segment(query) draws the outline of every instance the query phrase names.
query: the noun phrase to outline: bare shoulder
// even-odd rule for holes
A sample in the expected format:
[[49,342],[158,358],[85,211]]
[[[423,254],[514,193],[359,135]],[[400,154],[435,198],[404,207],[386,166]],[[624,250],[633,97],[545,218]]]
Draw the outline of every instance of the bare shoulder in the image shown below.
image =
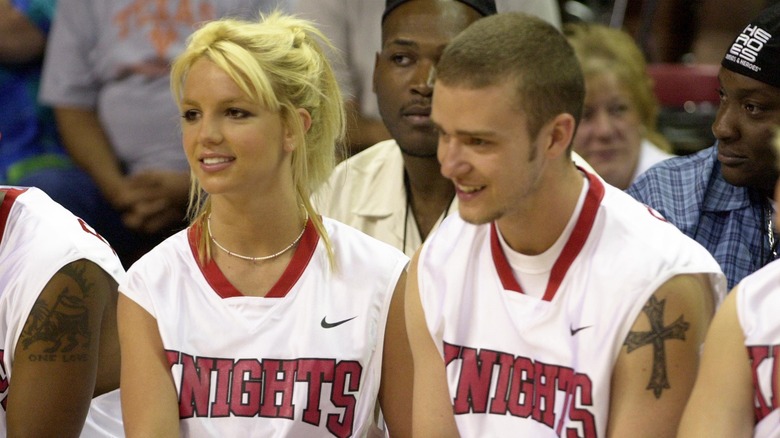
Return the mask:
[[[647,436],[673,436],[694,383],[699,363],[699,352],[714,310],[715,303],[711,282],[706,274],[687,274],[676,276],[667,281],[651,295],[636,318],[626,338],[613,371],[612,393],[608,431],[609,436],[628,436],[639,430],[647,431]],[[650,411],[655,412],[651,417],[645,414]]]
[[102,319],[103,311],[109,304],[115,302],[117,286],[113,278],[96,264],[83,258],[63,266],[49,281],[36,300],[28,317],[18,343],[25,350],[29,349],[35,344],[48,344],[43,352],[58,353],[66,353],[88,348],[91,342],[97,342],[98,337],[91,333],[91,328],[99,327],[99,323]]

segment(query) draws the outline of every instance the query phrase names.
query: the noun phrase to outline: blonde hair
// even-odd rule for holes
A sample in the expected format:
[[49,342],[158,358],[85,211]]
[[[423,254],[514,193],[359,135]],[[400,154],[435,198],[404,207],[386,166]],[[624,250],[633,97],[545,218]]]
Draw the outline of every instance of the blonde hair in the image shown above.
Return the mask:
[[564,26],[563,31],[573,48],[582,66],[583,73],[586,78],[612,72],[629,92],[633,104],[645,129],[644,136],[663,151],[672,152],[672,147],[668,140],[657,129],[659,106],[653,90],[652,78],[648,75],[645,57],[631,36],[624,31],[598,24],[586,23],[571,23]]
[[[226,18],[207,23],[189,37],[186,50],[173,61],[171,73],[171,90],[177,104],[181,107],[184,82],[189,71],[198,59],[206,58],[227,73],[246,94],[260,105],[279,114],[286,126],[291,129],[297,142],[291,156],[292,173],[298,205],[302,205],[324,243],[332,264],[334,259],[331,243],[320,217],[311,203],[310,196],[319,185],[326,181],[335,164],[336,144],[341,143],[345,129],[343,100],[331,66],[327,60],[318,40],[332,47],[326,37],[311,22],[277,12],[261,16],[259,21],[255,22]],[[211,211],[209,195],[204,191],[192,173],[188,216],[191,224],[200,223],[202,231],[199,248],[207,261],[211,256],[208,231],[202,224]],[[311,126],[307,132],[296,110],[303,108],[311,114]]]

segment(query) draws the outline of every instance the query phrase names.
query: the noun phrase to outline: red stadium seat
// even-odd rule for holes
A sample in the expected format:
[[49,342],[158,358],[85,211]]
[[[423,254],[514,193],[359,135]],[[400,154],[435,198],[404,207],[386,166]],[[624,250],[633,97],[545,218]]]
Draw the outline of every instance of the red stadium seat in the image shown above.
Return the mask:
[[690,65],[684,64],[650,64],[647,69],[649,74],[654,79],[654,91],[661,106],[683,108],[688,101],[697,104],[707,102],[718,105],[719,100],[718,89],[719,85],[718,76],[719,66],[707,64]]
[[718,65],[649,64],[647,70],[654,82],[654,91],[661,107],[658,123],[659,129],[672,144],[677,154],[683,155],[695,152],[711,145],[715,141],[711,131],[711,125],[714,120],[719,100]]

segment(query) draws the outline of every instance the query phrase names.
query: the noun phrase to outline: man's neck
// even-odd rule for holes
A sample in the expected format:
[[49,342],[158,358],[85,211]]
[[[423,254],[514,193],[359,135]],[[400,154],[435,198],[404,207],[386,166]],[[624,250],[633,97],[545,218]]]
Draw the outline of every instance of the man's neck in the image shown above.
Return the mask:
[[435,157],[428,158],[412,157],[404,154],[404,164],[407,192],[407,202],[414,217],[422,239],[426,238],[438,220],[448,209],[455,195],[453,183],[441,175],[439,163]]
[[498,228],[508,245],[514,250],[526,255],[538,255],[550,248],[560,236],[573,215],[581,194],[585,176],[574,167],[552,177],[553,181],[548,180],[551,175],[547,175],[548,181],[541,182],[541,186],[547,188],[542,192],[534,194],[533,201],[528,201],[518,209],[517,213],[510,216],[505,216],[496,221]]

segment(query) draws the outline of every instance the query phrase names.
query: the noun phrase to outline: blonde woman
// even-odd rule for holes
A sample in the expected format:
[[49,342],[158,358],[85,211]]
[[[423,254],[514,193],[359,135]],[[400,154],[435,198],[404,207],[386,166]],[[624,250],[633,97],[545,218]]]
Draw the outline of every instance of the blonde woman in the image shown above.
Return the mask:
[[[190,226],[161,244],[132,267],[127,281],[120,285],[119,321],[122,350],[122,403],[128,436],[363,436],[374,429],[377,397],[383,402],[404,389],[392,379],[406,372],[399,367],[381,367],[397,353],[404,354],[405,337],[391,326],[385,343],[385,328],[394,291],[402,288],[406,258],[402,253],[339,223],[320,217],[309,202],[310,192],[328,176],[344,126],[342,99],[331,69],[317,41],[326,39],[307,21],[275,13],[255,23],[225,19],[207,24],[192,35],[185,51],[173,63],[171,78],[173,95],[180,109],[183,144],[191,169]],[[401,428],[395,420],[404,417],[388,402],[382,407],[389,426]],[[394,303],[391,323],[402,320],[402,303]]]
[[646,63],[643,55],[630,35],[620,30],[596,24],[577,23],[565,25],[564,31],[580,62],[585,79],[586,91],[582,117],[573,142],[574,150],[579,154],[610,184],[624,190],[628,188],[635,178],[656,163],[673,156],[671,145],[657,129],[658,104],[653,93],[652,82],[646,71]]

